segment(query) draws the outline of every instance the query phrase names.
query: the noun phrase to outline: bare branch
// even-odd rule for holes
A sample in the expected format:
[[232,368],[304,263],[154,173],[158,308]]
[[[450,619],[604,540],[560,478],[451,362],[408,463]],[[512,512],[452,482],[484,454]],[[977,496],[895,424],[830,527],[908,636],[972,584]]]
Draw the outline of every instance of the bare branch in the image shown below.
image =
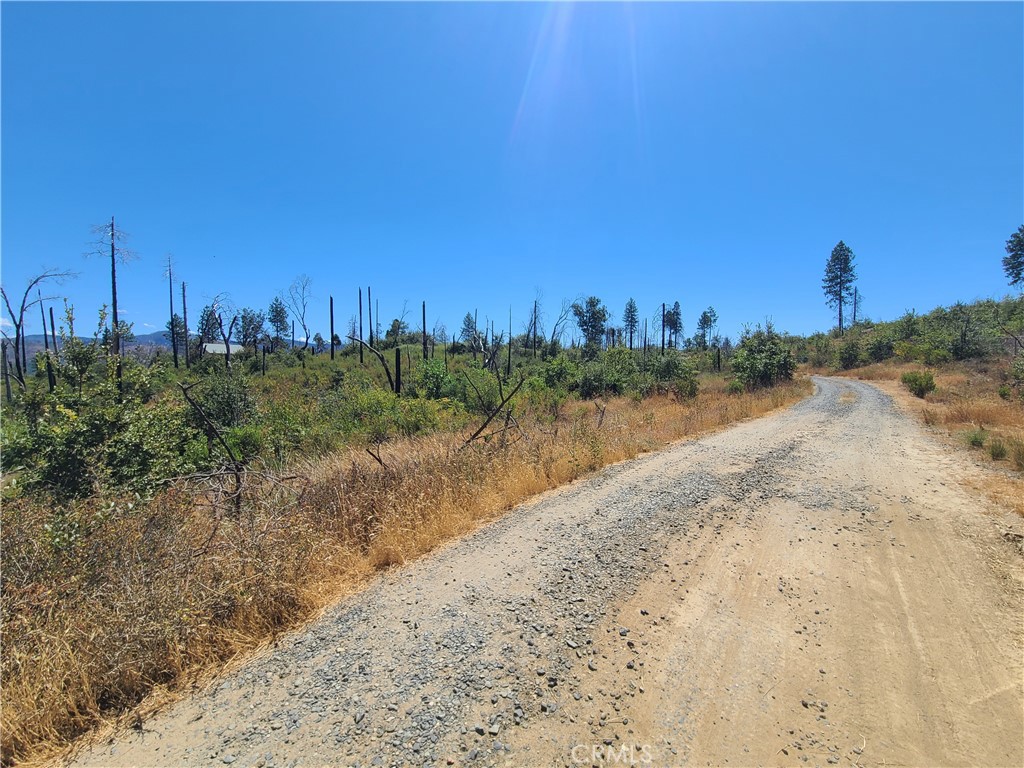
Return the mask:
[[525,383],[525,379],[520,373],[520,381],[516,386],[502,401],[499,405],[486,419],[471,437],[466,440],[462,447],[466,447],[472,442],[479,437],[494,418],[506,405],[515,395]]

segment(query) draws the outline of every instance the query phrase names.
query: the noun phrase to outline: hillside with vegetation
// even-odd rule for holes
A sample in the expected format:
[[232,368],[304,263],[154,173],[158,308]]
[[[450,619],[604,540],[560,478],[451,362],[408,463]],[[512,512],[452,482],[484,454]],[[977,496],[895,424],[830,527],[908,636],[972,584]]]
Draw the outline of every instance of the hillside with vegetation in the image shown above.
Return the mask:
[[[701,311],[693,336],[685,337],[679,302],[656,308],[661,327],[650,329],[631,298],[618,325],[598,296],[563,302],[560,315],[546,330],[537,301],[519,334],[478,323],[476,310],[467,311],[457,334],[438,327],[411,329],[404,313],[386,326],[369,318],[364,337],[362,308],[343,337],[332,329],[327,338],[312,332],[306,312],[311,280],[303,275],[265,311],[236,307],[223,295],[202,309],[194,331],[186,322],[184,283],[179,317],[172,282],[166,345],[130,345],[132,326],[116,319],[118,240],[111,224],[112,303],[87,320],[65,303],[60,324],[39,286],[56,285],[67,273],[45,272],[22,293],[3,292],[15,333],[3,342],[2,517],[5,716],[3,759],[6,764],[56,750],[109,715],[131,707],[157,686],[174,687],[307,618],[378,570],[415,558],[536,494],[609,464],[795,401],[811,389],[797,369],[902,381],[929,405],[924,420],[947,427],[1012,470],[1024,472],[1024,297],[978,301],[877,322],[861,316],[853,251],[841,241],[828,260],[823,287],[840,323],[833,330],[804,337],[781,334],[770,323],[746,328],[736,343],[719,335],[715,309]],[[49,326],[41,348],[29,356],[24,318],[38,309]]]
[[[470,311],[454,339],[442,328],[410,330],[402,318],[363,337],[356,321],[346,338],[309,333],[302,296],[310,279],[297,280],[296,294],[274,297],[267,312],[235,308],[223,297],[203,308],[195,331],[176,312],[168,324],[168,346],[128,345],[133,330],[105,306],[90,319],[66,304],[59,324],[51,310],[58,301],[31,292],[66,275],[47,272],[22,295],[3,290],[16,331],[3,345],[2,485],[5,764],[57,749],[101,720],[137,703],[156,686],[176,686],[305,619],[379,569],[417,557],[531,496],[606,465],[792,402],[809,391],[806,382],[794,382],[795,359],[772,326],[747,331],[736,345],[718,337],[710,308],[698,320],[698,336],[684,341],[678,303],[660,308],[664,326],[655,335],[641,327],[635,301],[626,306],[622,328],[609,323],[610,313],[598,297],[563,303],[561,315],[545,332],[536,302],[527,327],[516,336],[478,325]],[[30,357],[23,330],[27,311],[40,311],[51,324],[42,349]],[[306,342],[292,340],[294,317]]]

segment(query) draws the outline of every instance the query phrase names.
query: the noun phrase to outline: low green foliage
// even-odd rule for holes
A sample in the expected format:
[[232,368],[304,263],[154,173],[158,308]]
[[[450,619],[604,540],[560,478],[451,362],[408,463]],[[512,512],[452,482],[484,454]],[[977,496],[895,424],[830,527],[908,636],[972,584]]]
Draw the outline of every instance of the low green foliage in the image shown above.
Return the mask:
[[784,344],[781,337],[774,329],[773,325],[769,321],[763,329],[759,324],[754,332],[745,330],[741,337],[739,347],[732,362],[733,371],[738,381],[749,390],[772,386],[779,382],[792,379],[795,369],[795,360],[788,346]]
[[969,446],[976,448],[983,448],[987,437],[987,432],[984,430],[979,428],[970,431],[964,436]]
[[926,371],[912,371],[902,374],[901,381],[906,388],[918,398],[923,398],[929,393],[935,390],[936,387],[933,374]]
[[1000,438],[995,438],[990,441],[988,449],[990,457],[995,461],[999,461],[1005,459],[1007,455],[1007,449],[1005,444]]
[[839,350],[839,365],[844,371],[861,365],[861,347],[858,339],[852,337],[843,343]]
[[1016,470],[1024,472],[1024,440],[1018,439],[1009,439],[1008,444],[1010,458]]
[[1007,340],[1014,336],[1021,337],[1024,332],[1024,296],[1009,296],[999,300],[982,300],[970,304],[958,303],[948,307],[939,307],[921,316],[911,309],[898,319],[887,322],[859,321],[840,336],[837,328],[830,334],[819,333],[797,340],[795,352],[799,360],[820,368],[835,367],[846,370],[868,363],[879,363],[890,359],[929,366],[938,366],[954,361],[997,358],[1005,354]]

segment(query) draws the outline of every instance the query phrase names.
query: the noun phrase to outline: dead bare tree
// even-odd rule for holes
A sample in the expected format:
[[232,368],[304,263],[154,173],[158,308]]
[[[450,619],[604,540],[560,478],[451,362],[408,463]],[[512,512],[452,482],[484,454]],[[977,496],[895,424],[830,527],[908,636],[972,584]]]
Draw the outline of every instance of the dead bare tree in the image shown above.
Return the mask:
[[97,225],[93,227],[93,231],[98,237],[95,242],[96,248],[92,254],[105,256],[109,247],[111,270],[111,291],[112,299],[111,312],[111,342],[110,353],[116,358],[116,372],[117,384],[120,392],[122,385],[121,342],[121,326],[118,313],[117,288],[117,262],[125,264],[137,258],[136,253],[118,244],[127,241],[128,234],[122,230],[116,229],[113,215],[109,224]]
[[174,293],[172,267],[172,256],[168,252],[167,259],[166,275],[169,283],[169,321],[171,339],[173,362],[175,368],[179,368],[177,330],[175,321],[174,306]]
[[[230,374],[232,370],[230,356],[231,352],[230,343],[231,336],[235,325],[238,320],[238,314],[234,310],[228,299],[226,294],[218,294],[211,301],[211,307],[214,313],[219,331],[225,346],[225,369]],[[225,332],[224,319],[226,314],[233,315]]]
[[283,301],[291,311],[292,316],[297,319],[303,331],[304,341],[303,349],[308,348],[310,337],[309,331],[306,321],[306,316],[309,302],[312,297],[311,287],[312,279],[303,273],[297,277],[289,287],[286,295],[281,297]]
[[[76,275],[72,272],[49,269],[44,271],[30,280],[21,298],[16,312],[9,298],[6,288],[0,285],[0,292],[14,332],[13,339],[5,331],[4,336],[12,341],[15,372],[15,378],[22,390],[25,390],[25,377],[27,370],[27,360],[25,354],[25,324],[26,312],[38,303],[59,298],[55,296],[42,296],[38,288],[43,282],[52,281],[59,283]],[[30,296],[33,289],[37,289],[37,298],[31,301]],[[43,334],[47,333],[44,325]]]
[[575,301],[568,299],[563,299],[561,305],[558,315],[552,327],[550,342],[553,343],[557,340],[560,340],[564,333],[566,327],[573,314],[572,308]]

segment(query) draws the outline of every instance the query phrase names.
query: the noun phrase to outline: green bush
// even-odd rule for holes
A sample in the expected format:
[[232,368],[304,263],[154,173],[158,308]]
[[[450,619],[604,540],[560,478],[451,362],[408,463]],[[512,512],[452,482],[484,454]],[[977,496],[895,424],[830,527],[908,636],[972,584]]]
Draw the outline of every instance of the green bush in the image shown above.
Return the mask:
[[1020,471],[1024,471],[1024,440],[1012,438],[1009,441],[1009,449],[1010,457],[1016,469]]
[[740,344],[732,362],[733,371],[739,381],[749,390],[764,387],[770,387],[781,381],[792,379],[795,368],[795,361],[791,352],[783,343],[780,336],[769,322],[763,330],[759,325],[753,333],[746,329],[741,338]]
[[742,394],[745,390],[743,383],[737,379],[733,379],[728,383],[727,390],[727,394],[734,395]]
[[989,445],[989,453],[991,458],[996,461],[1005,459],[1007,455],[1007,449],[1005,444],[1000,438],[994,438]]
[[549,388],[568,387],[578,376],[579,372],[577,366],[571,361],[560,353],[558,356],[551,359],[544,368],[544,382]]
[[253,424],[234,427],[225,431],[224,440],[230,446],[237,457],[242,461],[248,461],[261,454],[264,444],[264,436],[260,428]]
[[[228,428],[242,425],[252,418],[256,409],[256,404],[251,394],[247,378],[240,371],[228,376],[224,371],[213,371],[204,378],[200,387],[196,387],[190,394],[201,407],[207,416],[220,428]],[[191,416],[192,423],[201,430],[205,425],[199,414],[193,412]]]
[[851,369],[860,365],[861,361],[861,349],[858,340],[850,338],[840,347],[839,354],[839,361],[840,367],[844,370]]
[[577,387],[579,396],[584,399],[590,399],[601,396],[606,391],[607,385],[604,366],[595,361],[590,361],[582,366],[577,383]]
[[672,383],[670,388],[675,397],[681,399],[691,399],[696,397],[698,393],[698,385],[696,369],[692,367],[687,373],[676,378]]
[[971,431],[966,434],[966,440],[971,447],[980,448],[984,446],[987,434],[984,430],[979,428]]
[[927,394],[935,390],[936,387],[933,376],[930,372],[922,371],[911,371],[904,373],[901,377],[901,381],[908,390],[916,396],[923,399]]
[[866,353],[868,358],[873,362],[881,362],[893,356],[894,347],[892,339],[885,336],[873,336],[868,342],[866,346]]
[[413,387],[418,395],[431,399],[438,399],[455,396],[456,392],[452,379],[445,367],[444,362],[435,358],[426,360],[416,368],[413,380]]

